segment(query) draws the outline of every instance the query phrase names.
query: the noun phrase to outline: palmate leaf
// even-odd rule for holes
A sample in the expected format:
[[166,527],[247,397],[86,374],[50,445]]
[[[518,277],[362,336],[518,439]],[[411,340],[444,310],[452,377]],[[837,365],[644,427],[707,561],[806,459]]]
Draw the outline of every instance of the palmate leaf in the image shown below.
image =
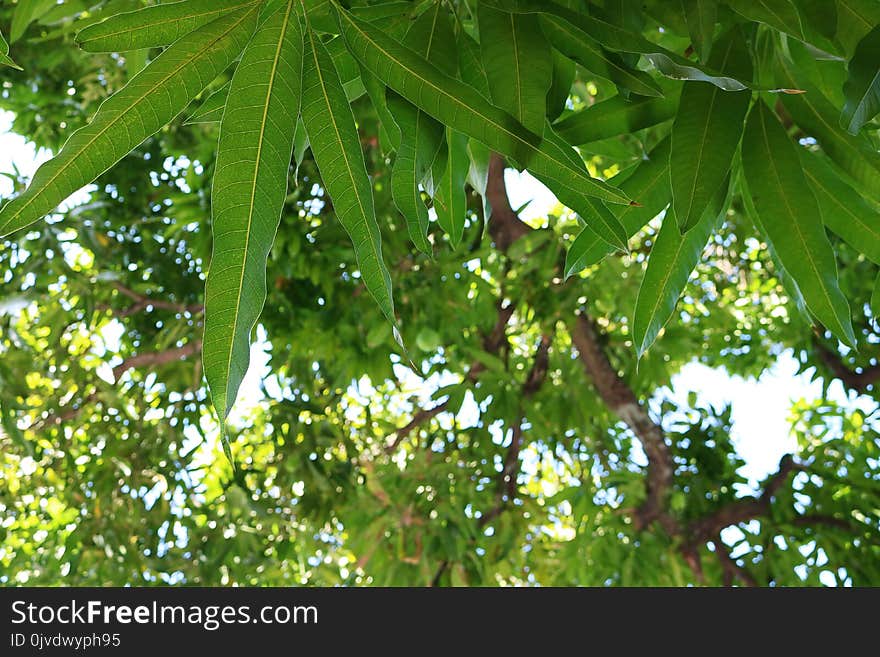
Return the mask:
[[[750,95],[749,91],[723,91],[717,87],[703,82],[685,82],[671,135],[670,169],[673,213],[681,231],[686,232],[699,221],[727,176],[742,134],[744,120],[749,107]],[[736,28],[731,30],[717,43],[711,62],[713,66],[742,78],[751,78],[751,62],[743,34]]]
[[214,20],[225,13],[254,6],[259,0],[184,0],[179,2],[165,3],[115,15],[81,30],[76,36],[76,43],[87,52],[124,52],[146,48],[168,46],[182,36]]
[[187,37],[168,48],[119,91],[102,104],[89,124],[75,132],[68,140],[58,154],[39,168],[27,190],[0,209],[0,236],[30,225],[43,217],[74,192],[91,182],[146,139],[172,120],[220,73],[228,67],[245,46],[257,22],[257,4],[246,9],[232,12],[200,28]]
[[875,263],[880,264],[880,210],[870,204],[834,172],[832,168],[821,155],[812,153],[802,149],[800,155],[805,176],[817,199],[825,225],[855,249],[864,254]]
[[[669,203],[671,196],[669,181],[669,137],[654,147],[649,155],[620,186],[622,190],[640,200],[640,205],[623,207],[617,210],[616,215],[626,231],[628,238],[634,236],[649,221],[659,214]],[[584,226],[567,252],[564,270],[567,278],[599,262],[615,250],[604,241],[588,226]]]
[[792,276],[812,314],[841,340],[854,348],[856,341],[851,323],[849,306],[839,287],[834,252],[826,235],[818,204],[802,171],[797,150],[780,123],[763,101],[758,101],[750,112],[742,146],[742,163],[749,194],[755,210],[757,223],[772,244],[785,270]]
[[841,119],[842,125],[852,134],[857,134],[864,124],[880,113],[880,24],[860,41],[848,66],[849,75],[844,85],[845,102]]
[[381,236],[375,214],[371,182],[368,178],[354,118],[329,54],[317,35],[308,27],[305,40],[301,115],[325,189],[332,201],[335,213],[351,238],[363,282],[384,315],[396,330],[390,275],[382,255]]
[[617,95],[566,116],[554,124],[554,129],[569,143],[580,145],[638,131],[658,124],[671,119],[675,116],[679,106],[680,83],[667,82],[662,84],[663,97],[630,96],[628,99],[621,95]]
[[302,30],[291,0],[262,24],[246,48],[232,78],[221,124],[212,195],[213,253],[206,283],[203,363],[214,406],[221,421],[225,421],[249,365],[250,335],[264,304],[266,292],[266,264],[283,208],[299,105],[303,55]]
[[666,215],[651,250],[644,277],[640,286],[632,321],[634,345],[639,359],[654,342],[661,329],[668,322],[687,283],[691,273],[698,263],[708,240],[721,223],[727,208],[729,176],[717,190],[714,197],[693,229],[682,235],[678,229],[678,223],[672,215],[672,208]]
[[553,77],[553,61],[550,46],[534,16],[518,15],[496,9],[484,3],[479,3],[478,8],[481,60],[489,84],[490,96],[495,105],[509,112],[525,127],[536,134],[542,134],[546,112],[546,99]]
[[[590,177],[584,167],[575,167],[558,146],[544,140],[527,130],[506,112],[493,106],[473,88],[444,74],[415,53],[373,26],[358,20],[343,10],[337,9],[339,25],[352,53],[391,88],[445,124],[474,138],[526,167],[553,190],[561,201],[587,218],[591,213],[585,202],[586,194],[613,203],[629,203],[629,197],[608,184]],[[621,225],[604,225],[600,220],[595,225],[602,238],[625,248],[625,238]]]

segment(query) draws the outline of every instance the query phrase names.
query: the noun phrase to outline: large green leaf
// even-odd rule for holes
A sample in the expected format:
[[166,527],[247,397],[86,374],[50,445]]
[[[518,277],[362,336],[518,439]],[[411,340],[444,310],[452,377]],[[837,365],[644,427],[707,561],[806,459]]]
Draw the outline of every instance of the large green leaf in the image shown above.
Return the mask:
[[435,207],[438,223],[449,236],[452,247],[456,248],[460,242],[463,235],[467,209],[467,202],[465,185],[470,167],[470,159],[468,153],[468,140],[467,136],[450,128],[446,128],[446,138],[448,157],[446,168],[437,186],[435,194]]
[[[700,82],[685,82],[671,135],[670,171],[673,213],[682,232],[687,231],[699,221],[727,176],[742,134],[744,120],[749,107],[750,95],[748,91],[723,91],[715,86]],[[746,79],[751,78],[751,62],[744,38],[737,28],[728,32],[716,45],[711,61],[712,65]]]
[[382,81],[364,67],[360,65],[361,80],[380,121],[380,137],[383,141],[382,145],[387,150],[395,150],[399,147],[402,137],[400,129],[388,107],[386,87]]
[[547,94],[547,117],[551,122],[556,120],[565,110],[577,72],[577,67],[574,61],[563,55],[555,48],[552,52],[553,60],[553,73],[550,88]]
[[[624,193],[601,181],[591,178],[584,167],[575,167],[558,146],[530,132],[506,112],[493,106],[473,88],[444,74],[420,56],[371,25],[358,20],[343,10],[338,10],[340,28],[355,56],[390,87],[445,124],[482,142],[492,149],[512,158],[546,183],[563,203],[587,217],[590,213],[585,201],[587,194],[613,203],[629,203],[629,198]],[[597,223],[596,227],[604,239],[625,248],[625,238],[621,225],[607,226]]]
[[442,143],[443,135],[443,127],[426,114],[393,91],[389,91],[387,98],[388,106],[401,133],[401,140],[398,146],[391,177],[392,196],[395,204],[405,218],[409,236],[418,249],[427,254],[431,254],[431,246],[426,237],[429,225],[428,210],[421,196],[420,184],[425,177]]
[[693,46],[699,56],[701,61],[708,62],[714,38],[715,25],[717,16],[717,0],[681,0],[682,13],[684,17]]
[[865,35],[880,23],[880,3],[875,0],[836,0],[837,14],[837,21],[836,40],[841,44],[845,53],[850,54],[854,52],[857,45]]
[[319,38],[311,29],[306,29],[301,114],[325,189],[332,201],[335,213],[351,238],[361,275],[365,285],[392,326],[396,327],[390,275],[382,255],[381,236],[376,218],[371,183],[367,174],[354,117],[329,54]]
[[486,100],[491,97],[487,75],[482,63],[480,45],[462,29],[458,34],[456,43],[460,62],[460,76],[463,81],[481,94]]
[[880,112],[880,24],[860,41],[848,66],[849,75],[844,85],[845,103],[842,114],[842,125],[852,134],[857,134],[863,125]]
[[635,132],[642,129],[653,126],[673,118],[678,108],[681,83],[663,83],[664,97],[631,96],[627,98],[621,95],[616,96],[565,116],[554,125],[555,130],[569,143],[580,145]]
[[805,175],[817,199],[825,225],[858,251],[863,253],[874,262],[880,264],[880,212],[837,175],[821,155],[801,149],[801,161]]
[[546,98],[553,77],[553,60],[550,46],[535,16],[510,13],[496,9],[481,2],[478,7],[481,59],[488,81],[491,98],[495,105],[509,112],[525,127],[536,134],[542,134],[546,113]]
[[0,34],[0,65],[4,65],[15,69],[22,70],[8,55],[9,50],[9,46],[1,31]]
[[167,46],[182,36],[214,20],[225,13],[254,6],[257,0],[184,0],[180,2],[165,3],[115,15],[81,30],[76,37],[76,43],[85,50],[91,52],[123,52],[145,48]]
[[58,154],[39,168],[27,190],[0,210],[0,234],[6,234],[29,225],[43,217],[74,192],[91,182],[146,139],[172,120],[220,73],[238,56],[250,37],[257,22],[257,4],[248,8],[227,14],[195,31],[186,39],[177,42],[152,61],[148,67],[133,77],[128,84],[101,105],[90,123],[73,134]]
[[880,274],[875,281],[870,303],[872,313],[876,321],[880,321]]
[[543,15],[541,25],[555,48],[581,65],[592,73],[636,94],[655,97],[663,95],[661,89],[651,76],[642,71],[635,70],[628,67],[619,54],[607,52],[601,45],[586,34],[561,18],[551,15]]
[[[670,201],[671,195],[668,170],[669,160],[669,138],[666,138],[651,151],[648,157],[637,166],[632,174],[619,187],[635,198],[640,198],[640,205],[620,208],[616,213],[617,219],[621,222],[629,237],[634,236],[649,221],[658,215]],[[604,241],[588,226],[584,226],[567,252],[564,270],[567,278],[599,262],[605,257],[613,252],[613,248]]]
[[805,90],[803,94],[781,96],[783,104],[797,125],[808,135],[814,138],[833,162],[856,182],[861,192],[880,202],[880,156],[864,135],[851,135],[839,127],[839,110],[830,102],[802,75],[795,69],[790,60],[780,56],[777,60],[779,77],[784,83]]
[[671,316],[694,268],[698,263],[708,240],[720,224],[726,212],[729,178],[717,189],[714,197],[693,229],[682,235],[670,210],[665,217],[652,247],[643,280],[640,286],[632,321],[633,338],[639,359],[647,351]]
[[[809,41],[814,34],[807,20],[806,12],[798,6],[799,2],[795,0],[726,0],[728,5],[738,13],[750,20],[767,24],[775,29],[793,36],[802,41]],[[826,19],[832,26],[836,25],[836,13],[834,9],[834,3],[823,0],[823,4],[828,8]]]
[[826,235],[818,204],[803,173],[796,146],[792,143],[783,127],[763,101],[758,101],[750,112],[742,146],[743,168],[750,196],[756,212],[756,221],[773,246],[785,270],[792,276],[814,316],[840,339],[854,348],[856,341],[851,323],[849,306],[839,287],[834,252]]
[[203,353],[204,370],[214,406],[222,422],[232,407],[249,364],[250,336],[264,304],[266,293],[266,263],[280,219],[286,193],[296,122],[299,111],[302,68],[303,38],[299,18],[291,1],[264,23],[247,46],[231,80],[228,98],[221,123],[216,165],[213,179],[212,204],[213,253],[206,284]]
[[10,27],[9,39],[11,43],[17,41],[25,32],[30,24],[38,19],[52,9],[56,4],[56,0],[19,0],[15,6]]

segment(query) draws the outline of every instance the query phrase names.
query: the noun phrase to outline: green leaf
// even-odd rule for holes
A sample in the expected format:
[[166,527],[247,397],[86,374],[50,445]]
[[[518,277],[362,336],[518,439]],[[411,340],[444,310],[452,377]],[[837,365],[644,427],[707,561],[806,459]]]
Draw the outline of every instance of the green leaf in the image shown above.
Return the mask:
[[547,117],[550,121],[554,121],[564,112],[578,68],[573,61],[554,49],[552,53],[553,57],[553,74],[550,88],[547,94]]
[[456,248],[462,239],[467,209],[467,202],[465,185],[470,167],[470,161],[468,153],[468,140],[467,136],[450,128],[446,128],[446,137],[448,157],[445,171],[438,184],[435,195],[435,207],[438,223],[449,236],[452,247]]
[[392,196],[395,204],[405,218],[410,238],[419,250],[427,254],[433,251],[426,237],[429,225],[429,217],[427,208],[421,197],[420,184],[427,174],[436,154],[442,143],[443,128],[430,117],[394,92],[390,91],[387,97],[388,107],[401,131],[401,140],[398,146],[391,177]]
[[91,182],[178,115],[217,75],[227,68],[243,49],[255,27],[258,13],[254,6],[225,15],[168,48],[119,91],[101,105],[90,123],[73,134],[58,154],[39,168],[27,190],[0,210],[0,234],[4,235],[29,225],[43,217],[74,192]]
[[488,81],[491,97],[495,105],[507,111],[529,130],[539,135],[543,134],[546,112],[546,99],[553,76],[553,60],[550,46],[542,31],[535,16],[515,14],[499,10],[481,2],[478,7],[481,58]]
[[636,94],[655,97],[663,94],[660,87],[649,75],[641,71],[630,69],[618,54],[607,52],[600,44],[566,21],[554,16],[544,15],[541,24],[548,37],[556,48],[594,74]]
[[880,274],[875,281],[870,303],[871,311],[875,319],[880,318]]
[[368,96],[379,119],[381,127],[387,136],[389,142],[387,150],[395,150],[399,147],[401,140],[401,132],[388,107],[386,93],[386,87],[382,81],[362,66],[360,66],[361,78]]
[[229,93],[230,86],[228,82],[210,94],[192,114],[186,119],[185,124],[211,123],[218,122],[222,119],[224,107],[225,107]]
[[580,145],[634,132],[673,119],[678,108],[681,83],[662,83],[664,96],[660,98],[640,96],[632,96],[628,98],[618,95],[566,116],[553,125],[557,132],[569,143]]
[[481,196],[483,203],[483,216],[484,222],[487,222],[491,216],[491,205],[487,196],[488,177],[491,154],[488,148],[482,143],[472,139],[468,139],[468,152],[470,163],[467,180],[473,189]]
[[460,60],[460,76],[463,81],[477,91],[487,100],[491,97],[488,78],[482,64],[480,46],[474,39],[461,29],[457,37],[457,48]]
[[665,217],[652,248],[644,276],[639,290],[632,322],[634,342],[639,359],[653,343],[663,326],[668,322],[687,283],[691,273],[698,263],[709,238],[721,223],[726,212],[729,181],[729,176],[718,190],[693,229],[682,235],[670,210]]
[[0,33],[0,65],[4,65],[19,70],[24,70],[19,66],[8,56],[9,46],[1,31]]
[[263,24],[246,47],[230,83],[229,96],[221,123],[216,165],[213,179],[212,206],[213,253],[206,284],[203,363],[214,406],[221,422],[228,417],[249,364],[250,336],[264,304],[266,293],[266,263],[280,219],[286,193],[296,119],[299,111],[303,40],[299,19],[291,1]]
[[[640,200],[640,205],[621,208],[615,213],[630,238],[634,236],[649,221],[658,215],[670,201],[671,195],[669,183],[669,138],[666,138],[653,149],[646,160],[642,161],[631,175],[619,187]],[[585,226],[575,239],[567,253],[564,271],[567,278],[599,262],[605,257],[613,252],[613,248],[600,238],[589,226]]]
[[880,264],[880,212],[838,176],[822,156],[800,149],[801,161],[805,176],[818,201],[824,224],[856,250],[864,254],[874,262]]
[[857,45],[865,35],[880,23],[880,4],[875,0],[836,0],[835,4],[837,8],[837,22],[836,39],[841,45],[847,54],[853,53]]
[[798,126],[806,133],[816,139],[823,150],[836,165],[853,179],[861,192],[880,202],[880,156],[864,135],[851,135],[839,127],[839,111],[811,84],[802,75],[798,75],[790,60],[784,57],[777,57],[778,73],[783,82],[804,90],[803,94],[782,96],[783,105]]
[[168,46],[181,37],[229,12],[254,7],[256,0],[184,0],[180,2],[165,3],[112,16],[101,22],[86,27],[77,34],[76,43],[85,50],[91,52],[123,52],[145,48]]
[[857,46],[853,57],[848,64],[848,77],[844,85],[845,102],[840,123],[852,134],[857,134],[864,124],[880,113],[880,26],[877,26],[862,39]]
[[[471,87],[443,73],[412,51],[374,27],[356,19],[343,10],[338,10],[340,28],[353,54],[390,87],[445,124],[478,140],[526,167],[553,190],[561,201],[577,212],[584,208],[587,194],[613,203],[629,203],[627,195],[607,184],[590,177],[584,167],[575,167],[557,145],[542,139],[524,128],[512,116],[493,106]],[[603,239],[625,246],[621,227],[600,227]]]
[[303,71],[303,93],[301,115],[325,189],[332,201],[336,215],[351,238],[363,281],[384,315],[396,330],[390,275],[382,257],[381,236],[376,218],[371,183],[367,174],[355,121],[330,56],[318,37],[311,29],[307,29]]
[[851,323],[849,306],[838,285],[836,264],[833,250],[825,232],[818,204],[802,171],[797,150],[784,129],[763,101],[758,101],[750,112],[743,141],[742,154],[744,173],[759,226],[772,244],[783,266],[797,284],[810,311],[841,340],[855,348],[856,341]]
[[[725,92],[715,86],[699,82],[685,82],[671,135],[670,171],[673,213],[682,232],[686,232],[700,220],[719,188],[727,177],[742,134],[744,120],[749,107],[750,95],[749,91]],[[712,59],[713,65],[747,79],[751,76],[751,63],[744,39],[738,29],[733,29],[718,41]]]
[[12,19],[9,36],[10,43],[16,42],[25,32],[31,23],[38,19],[45,14],[56,5],[56,0],[19,0],[15,7]]
[[708,62],[713,42],[717,12],[717,0],[681,0],[682,10],[693,46],[699,56],[701,61]]

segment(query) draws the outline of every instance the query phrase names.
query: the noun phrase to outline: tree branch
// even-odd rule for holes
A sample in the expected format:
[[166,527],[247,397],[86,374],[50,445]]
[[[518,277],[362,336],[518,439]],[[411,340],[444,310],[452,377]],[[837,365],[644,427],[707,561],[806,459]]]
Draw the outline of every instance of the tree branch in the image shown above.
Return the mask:
[[731,587],[737,578],[741,580],[747,587],[758,587],[759,585],[755,577],[744,568],[738,565],[731,556],[719,533],[713,541],[715,548],[715,552],[722,569],[724,586]]
[[161,299],[157,299],[137,292],[127,287],[118,281],[113,281],[112,286],[123,295],[133,300],[135,303],[127,308],[122,310],[111,310],[117,317],[126,317],[141,311],[149,307],[168,310],[180,313],[200,314],[204,309],[204,304],[192,304],[188,305],[171,302]]
[[180,347],[157,352],[148,352],[135,355],[128,358],[118,365],[113,368],[114,379],[118,381],[122,374],[130,369],[142,367],[146,367],[151,368],[160,365],[188,358],[188,357],[201,351],[202,344],[201,340],[194,340]]
[[863,368],[861,372],[856,372],[852,370],[844,363],[839,354],[826,347],[817,337],[814,341],[814,346],[820,361],[825,365],[834,377],[838,379],[847,387],[859,393],[865,393],[871,385],[880,381],[880,363]]

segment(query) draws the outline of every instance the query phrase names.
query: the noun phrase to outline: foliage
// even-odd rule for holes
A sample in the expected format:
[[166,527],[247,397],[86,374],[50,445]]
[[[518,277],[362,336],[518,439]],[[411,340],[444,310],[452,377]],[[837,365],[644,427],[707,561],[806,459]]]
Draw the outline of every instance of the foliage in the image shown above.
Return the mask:
[[[1,581],[11,583],[386,584],[777,584],[880,581],[877,289],[880,259],[879,6],[871,0],[768,3],[704,0],[690,2],[437,0],[18,1],[0,7],[1,108],[14,113],[14,130],[55,154],[27,184],[13,173],[14,194],[0,210],[3,268],[0,352]],[[728,410],[667,394],[674,375],[693,359],[744,377],[760,376],[788,349],[814,377],[852,392],[850,403],[800,401],[791,412],[799,449],[761,483],[743,478]],[[524,170],[549,187],[561,204],[547,217],[509,206],[504,166]],[[257,333],[270,361],[259,402],[237,403]]]

